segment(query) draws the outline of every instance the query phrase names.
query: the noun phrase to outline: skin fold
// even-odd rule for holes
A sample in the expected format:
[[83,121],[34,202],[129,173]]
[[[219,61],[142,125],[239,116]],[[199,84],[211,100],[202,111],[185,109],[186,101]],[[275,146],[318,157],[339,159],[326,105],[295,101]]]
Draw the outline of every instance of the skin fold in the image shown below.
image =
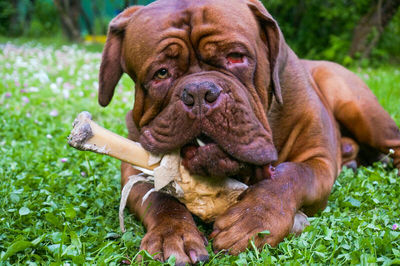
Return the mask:
[[[100,69],[99,103],[105,107],[111,100],[115,87],[124,72],[135,81],[135,102],[132,110],[127,113],[126,120],[130,139],[140,142],[144,148],[154,153],[166,153],[180,149],[185,167],[193,174],[207,175],[211,178],[232,177],[252,185],[240,197],[240,201],[216,219],[211,237],[215,251],[224,250],[236,255],[247,248],[251,238],[259,249],[265,244],[276,245],[290,232],[296,211],[301,210],[310,216],[325,207],[333,185],[342,165],[357,160],[360,145],[367,146],[377,153],[387,153],[393,148],[394,165],[400,169],[400,133],[398,128],[367,87],[355,74],[332,62],[300,60],[287,45],[278,25],[261,3],[255,0],[231,0],[228,6],[224,0],[191,1],[187,0],[159,0],[145,7],[139,6],[128,8],[111,21]],[[140,183],[133,187],[128,200],[128,208],[142,220],[147,230],[140,246],[162,261],[174,254],[178,264],[191,263],[207,260],[206,239],[197,228],[191,215],[182,204],[170,196],[158,192],[152,193],[142,205],[142,198],[153,186]],[[129,176],[139,173],[128,164],[121,163],[121,185],[125,184]],[[261,236],[257,233],[268,229],[271,234]],[[195,141],[199,138],[205,145],[200,147]]]

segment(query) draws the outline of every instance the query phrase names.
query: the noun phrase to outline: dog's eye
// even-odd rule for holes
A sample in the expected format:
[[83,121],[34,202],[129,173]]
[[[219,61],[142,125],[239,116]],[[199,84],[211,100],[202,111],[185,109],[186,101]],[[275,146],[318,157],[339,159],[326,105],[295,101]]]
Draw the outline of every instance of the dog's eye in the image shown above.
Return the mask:
[[241,63],[243,63],[244,62],[243,57],[243,55],[239,53],[230,53],[227,57],[228,62],[232,64]]
[[160,69],[155,73],[154,77],[158,79],[164,79],[168,78],[169,74],[168,70],[166,68],[162,68]]

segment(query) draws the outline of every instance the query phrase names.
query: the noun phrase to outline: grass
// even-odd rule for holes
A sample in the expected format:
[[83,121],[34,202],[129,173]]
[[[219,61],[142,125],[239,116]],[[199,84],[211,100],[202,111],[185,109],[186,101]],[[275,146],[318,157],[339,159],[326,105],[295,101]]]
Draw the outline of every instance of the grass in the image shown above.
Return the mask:
[[[125,135],[124,115],[133,105],[133,83],[125,76],[118,86],[110,107],[100,108],[97,103],[97,75],[101,56],[98,50],[83,46],[28,43],[4,44],[5,39],[0,39],[3,43],[0,50],[0,259],[0,265],[23,264],[35,265],[44,264],[56,265],[65,264],[125,264],[137,256],[141,240],[145,233],[144,227],[130,215],[126,220],[127,232],[123,234],[119,231],[118,210],[120,191],[119,161],[103,156],[81,152],[68,147],[66,140],[74,117],[82,110],[90,111],[98,123],[120,134]],[[377,163],[374,167],[363,168],[354,173],[346,169],[336,181],[327,208],[316,217],[310,218],[311,224],[300,237],[289,237],[276,248],[266,247],[261,251],[251,249],[237,256],[212,253],[210,244],[208,249],[212,255],[208,265],[281,264],[400,264],[400,230],[395,228],[395,224],[400,224],[400,188],[396,170]],[[373,90],[381,103],[400,124],[400,71],[395,67],[388,66],[377,69],[362,69],[356,70]],[[209,233],[211,227],[200,223],[201,229]],[[161,265],[147,256],[149,265]]]

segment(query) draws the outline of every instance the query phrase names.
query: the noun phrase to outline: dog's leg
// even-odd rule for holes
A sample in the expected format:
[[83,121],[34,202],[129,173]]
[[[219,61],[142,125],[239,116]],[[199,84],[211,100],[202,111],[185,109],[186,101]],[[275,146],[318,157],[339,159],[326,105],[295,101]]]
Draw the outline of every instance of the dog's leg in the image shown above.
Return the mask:
[[[202,233],[198,230],[191,214],[184,205],[174,198],[164,193],[158,192],[153,192],[142,202],[144,197],[148,191],[152,189],[153,185],[146,183],[137,183],[132,188],[127,201],[127,206],[130,212],[135,214],[143,223],[146,228],[147,232],[141,243],[141,250],[145,250],[152,254],[157,254],[153,257],[158,260],[165,261],[173,254],[176,258],[176,264],[194,263],[197,261],[204,261],[208,260],[208,253],[205,247],[207,244],[207,240]],[[140,172],[124,161],[121,165],[121,186],[123,187],[128,181],[130,176],[136,175]],[[126,124],[129,132],[128,138],[132,140],[137,140],[139,132],[134,123],[133,124],[132,113],[130,110],[126,116]]]
[[[330,104],[336,118],[342,126],[344,126],[355,138],[360,144],[367,145],[380,152],[386,154],[390,153],[394,161],[394,165],[400,170],[400,132],[399,128],[387,112],[382,107],[378,102],[376,98],[364,82],[355,74],[341,66],[333,63],[308,61],[305,63],[311,66],[314,79]],[[379,155],[375,154],[376,159]]]
[[[213,245],[216,250],[228,249],[231,254],[236,254],[246,249],[250,241],[254,241],[254,245],[260,249],[265,243],[275,246],[287,236],[293,224],[295,212],[302,209],[309,217],[325,207],[340,166],[340,144],[337,137],[334,123],[318,101],[314,100],[307,103],[307,108],[300,109],[295,103],[275,117],[281,120],[271,121],[272,123],[282,125],[275,128],[274,134],[280,137],[275,139],[279,152],[279,161],[270,179],[263,180],[252,186],[241,195],[238,203],[234,205],[216,219],[212,236],[214,240]],[[301,111],[297,116],[285,114],[292,110]],[[267,235],[265,230],[270,231]]]
[[312,215],[320,209],[326,206],[328,197],[334,180],[334,175],[330,170],[323,160],[316,159],[303,163],[283,163],[277,166],[272,179],[263,180],[251,187],[242,194],[238,203],[234,205],[216,219],[211,237],[214,238],[213,246],[216,251],[222,250],[226,250],[235,255],[245,250],[249,245],[249,241],[253,241],[254,245],[258,248],[262,248],[265,243],[275,246],[283,240],[289,233],[290,229],[293,225],[295,212],[300,209],[308,215]]
[[[167,260],[170,256],[175,255],[177,264],[194,263],[208,260],[208,253],[205,247],[207,240],[197,228],[192,216],[185,206],[169,195],[159,192],[153,192],[142,202],[145,195],[153,186],[148,183],[136,183],[133,187],[129,195],[127,203],[129,210],[137,216],[142,221],[148,231],[142,240],[140,249],[148,251],[151,254],[155,254],[154,258],[163,261]],[[127,163],[121,163],[121,184],[123,188],[130,176],[138,174],[140,172]]]

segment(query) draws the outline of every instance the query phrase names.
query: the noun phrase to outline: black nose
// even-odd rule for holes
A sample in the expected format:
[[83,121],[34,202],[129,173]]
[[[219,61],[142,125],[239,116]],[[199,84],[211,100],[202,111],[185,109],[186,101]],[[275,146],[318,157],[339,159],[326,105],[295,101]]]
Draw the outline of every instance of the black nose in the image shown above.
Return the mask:
[[181,99],[184,104],[189,107],[196,105],[200,105],[211,104],[217,100],[221,92],[221,88],[212,82],[206,81],[204,82],[197,82],[186,84],[183,90],[181,95]]

